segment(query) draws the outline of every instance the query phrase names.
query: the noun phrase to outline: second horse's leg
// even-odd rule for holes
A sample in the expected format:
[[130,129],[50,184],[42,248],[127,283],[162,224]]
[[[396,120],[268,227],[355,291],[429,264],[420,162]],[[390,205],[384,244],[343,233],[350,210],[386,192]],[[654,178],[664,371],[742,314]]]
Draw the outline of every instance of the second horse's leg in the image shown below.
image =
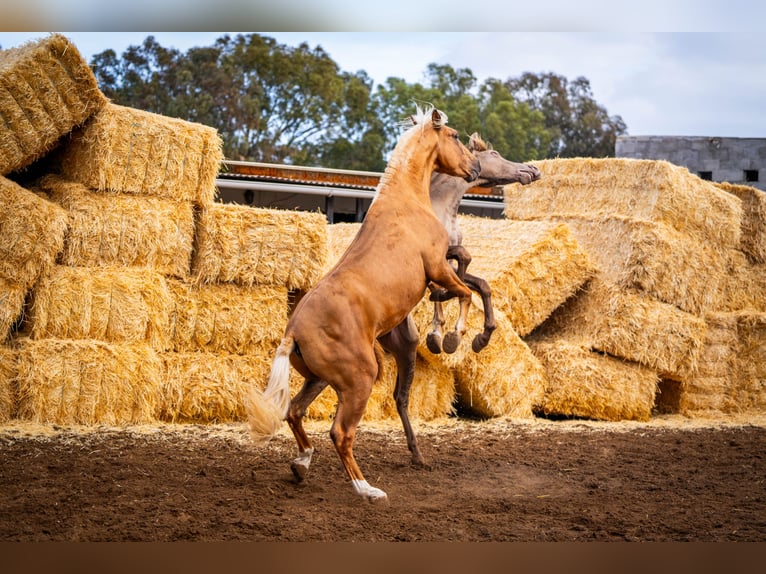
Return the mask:
[[490,338],[496,327],[491,298],[491,289],[488,283],[484,279],[465,273],[464,280],[467,286],[472,290],[480,294],[482,300],[484,311],[484,328],[483,332],[476,335],[472,342],[472,350],[478,353],[488,345]]

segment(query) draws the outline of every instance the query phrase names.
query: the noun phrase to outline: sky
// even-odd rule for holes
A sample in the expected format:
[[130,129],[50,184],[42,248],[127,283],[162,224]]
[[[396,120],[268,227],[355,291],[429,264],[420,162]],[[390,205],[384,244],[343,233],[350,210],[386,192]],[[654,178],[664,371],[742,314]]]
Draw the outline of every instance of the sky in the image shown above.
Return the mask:
[[[704,136],[717,137],[766,137],[766,34],[761,33],[766,7],[736,0],[644,0],[640,7],[608,13],[602,0],[520,2],[489,0],[476,4],[443,0],[440,5],[450,7],[452,18],[436,14],[416,15],[414,22],[399,16],[399,29],[383,17],[369,25],[384,4],[324,0],[325,12],[313,21],[315,31],[295,31],[279,22],[297,25],[311,19],[312,13],[303,0],[282,0],[281,7],[260,21],[286,31],[254,31],[274,38],[280,43],[293,46],[306,41],[311,47],[321,46],[344,72],[363,70],[378,84],[393,76],[419,83],[429,63],[448,64],[457,69],[468,67],[480,83],[488,78],[506,79],[526,72],[541,73],[553,72],[570,80],[583,76],[589,80],[594,98],[611,115],[620,115],[632,135]],[[68,3],[91,8],[79,29],[111,31],[68,31],[77,21],[72,17],[29,27],[34,31],[0,31],[0,47],[8,48],[57,30],[70,38],[87,60],[103,50],[112,49],[119,55],[130,45],[139,45],[150,34],[163,46],[185,51],[194,46],[208,46],[227,32],[201,31],[132,32],[116,25],[123,16],[120,10],[111,11],[111,20],[102,20],[94,0],[26,0],[25,4],[48,3],[60,7]],[[328,11],[335,4],[345,16],[335,20],[335,31],[324,31]],[[236,4],[242,15],[241,25],[226,29],[240,29],[260,3]],[[227,14],[224,4],[241,0],[216,0],[217,14]],[[429,28],[448,29],[460,22],[467,31],[439,32]],[[149,21],[167,25],[163,10]],[[477,12],[484,14],[485,30],[475,24]],[[556,8],[555,17],[542,18],[545,9]],[[165,0],[159,6],[176,5],[181,0]],[[368,7],[364,15],[357,14],[359,5]],[[428,1],[419,3],[419,10],[427,10]],[[384,6],[394,6],[400,0],[389,0]],[[505,31],[494,30],[507,20]],[[133,0],[138,6],[147,0]]]

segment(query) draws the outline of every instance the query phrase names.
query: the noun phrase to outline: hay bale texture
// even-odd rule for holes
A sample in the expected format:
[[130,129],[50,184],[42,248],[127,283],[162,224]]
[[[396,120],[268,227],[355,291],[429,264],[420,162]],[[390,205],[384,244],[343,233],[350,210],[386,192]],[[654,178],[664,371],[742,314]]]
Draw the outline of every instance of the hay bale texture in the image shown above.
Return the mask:
[[584,288],[554,312],[551,316],[534,334],[545,336],[563,336],[571,340],[577,340],[585,347],[645,365],[660,373],[663,377],[686,380],[694,374],[706,331],[706,324],[703,318],[682,311],[674,306],[656,300],[639,291],[621,288],[598,277],[593,277]]
[[22,317],[23,317],[25,301],[27,293],[27,289],[21,284],[0,277],[0,344],[3,344],[9,337]]
[[110,343],[145,343],[157,350],[167,350],[171,347],[170,318],[173,300],[164,277],[151,269],[127,268],[85,268],[60,266],[54,267],[50,273],[43,277],[35,289],[26,328],[33,340],[59,339],[95,340]]
[[530,162],[540,169],[543,177],[529,185],[511,184],[504,188],[505,214],[508,219],[527,220],[551,217],[586,216],[590,218],[621,217],[648,221],[666,226],[705,242],[713,241],[724,247],[737,247],[740,240],[742,213],[741,200],[717,188],[712,182],[704,181],[684,168],[665,161],[618,158],[573,158]]
[[181,278],[189,278],[194,235],[194,211],[192,203],[154,197],[142,197],[121,193],[100,193],[92,191],[81,184],[69,181],[55,175],[48,175],[37,181],[38,188],[47,193],[51,200],[69,212],[69,227],[60,261],[63,265],[86,267],[108,266],[147,267],[165,275]]
[[611,421],[629,420],[648,421],[651,415],[659,378],[653,370],[638,364],[594,352],[575,341],[570,341],[565,338],[540,339],[528,339],[529,347],[544,365],[546,372],[546,383],[540,408],[543,414]]
[[201,212],[197,225],[197,241],[192,266],[193,281],[199,284],[222,283],[233,283],[246,286],[261,285],[282,285],[290,289],[308,289],[321,277],[327,260],[327,224],[323,214],[250,207],[233,204],[213,204]]
[[16,407],[16,391],[15,393],[17,366],[17,352],[11,348],[0,346],[0,424],[4,423],[14,418]]
[[215,183],[223,159],[222,140],[215,129],[201,124],[109,103],[80,128],[72,132],[70,139],[63,144],[55,163],[62,176],[96,190],[138,194],[190,202],[202,207],[211,206],[217,194]]
[[565,301],[595,272],[587,255],[572,236],[567,225],[561,223],[538,221],[510,221],[460,215],[458,221],[464,236],[464,245],[473,256],[468,272],[486,280],[491,287],[493,308],[503,312],[518,335],[525,336],[546,319],[550,313]]
[[743,311],[766,312],[766,263],[754,263],[743,251],[733,249],[728,251],[728,258],[725,272],[719,284],[715,307],[710,311],[717,312],[732,312]]
[[154,350],[147,345],[113,344],[92,340],[64,340],[51,338],[40,340],[21,338],[14,345],[18,350],[17,373],[18,397],[18,419],[41,423],[92,425],[97,424],[115,425],[152,423],[156,421],[159,410],[162,385],[160,360]]
[[173,298],[173,309],[171,316],[172,349],[177,352],[189,353],[194,352],[248,354],[263,352],[263,344],[277,343],[283,335],[287,319],[287,289],[283,286],[260,286],[246,287],[230,284],[194,285],[176,280],[168,280],[168,285]]
[[766,263],[766,192],[750,186],[722,182],[715,184],[718,188],[735,196],[740,199],[743,211],[741,225],[740,241],[738,248],[746,254],[755,263]]
[[45,38],[16,47],[0,51],[0,146],[0,176],[25,167],[44,155],[56,146],[60,138],[107,105],[107,99],[100,91],[92,71],[75,46],[62,34],[52,34]]

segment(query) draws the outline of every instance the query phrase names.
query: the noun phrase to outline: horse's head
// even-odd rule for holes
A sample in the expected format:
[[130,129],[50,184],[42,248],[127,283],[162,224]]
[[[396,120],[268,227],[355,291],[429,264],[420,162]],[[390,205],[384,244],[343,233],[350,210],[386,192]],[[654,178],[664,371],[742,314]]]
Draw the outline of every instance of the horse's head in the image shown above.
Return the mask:
[[[479,175],[480,167],[479,162],[472,152],[460,141],[458,132],[454,129],[446,126],[447,115],[433,107],[430,112],[430,118],[422,124],[424,130],[431,129],[437,138],[435,166],[435,171],[462,178],[469,182],[475,180]],[[413,124],[417,125],[422,121],[427,112],[410,117]]]
[[504,158],[496,151],[491,149],[481,138],[477,133],[473,133],[469,139],[468,149],[474,153],[480,163],[480,172],[478,177],[481,181],[481,185],[504,185],[515,183],[528,184],[539,179],[541,175],[537,167],[527,164],[515,163]]

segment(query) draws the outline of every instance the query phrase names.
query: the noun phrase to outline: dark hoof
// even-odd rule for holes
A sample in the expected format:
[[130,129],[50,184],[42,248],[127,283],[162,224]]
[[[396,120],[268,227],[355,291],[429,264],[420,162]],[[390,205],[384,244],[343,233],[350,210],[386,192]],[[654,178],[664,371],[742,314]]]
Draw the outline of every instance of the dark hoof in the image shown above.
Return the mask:
[[298,484],[304,481],[308,472],[308,468],[305,466],[294,462],[291,465],[291,469],[295,480]]
[[474,338],[472,342],[472,350],[477,353],[478,353],[486,347],[489,341],[489,339],[482,336],[482,334],[477,334]]
[[457,349],[459,345],[460,341],[460,335],[455,331],[451,331],[445,335],[442,345],[443,351],[449,354],[454,353]]
[[427,335],[426,343],[427,347],[432,354],[440,354],[442,350],[442,342],[441,337],[439,334],[432,332]]

